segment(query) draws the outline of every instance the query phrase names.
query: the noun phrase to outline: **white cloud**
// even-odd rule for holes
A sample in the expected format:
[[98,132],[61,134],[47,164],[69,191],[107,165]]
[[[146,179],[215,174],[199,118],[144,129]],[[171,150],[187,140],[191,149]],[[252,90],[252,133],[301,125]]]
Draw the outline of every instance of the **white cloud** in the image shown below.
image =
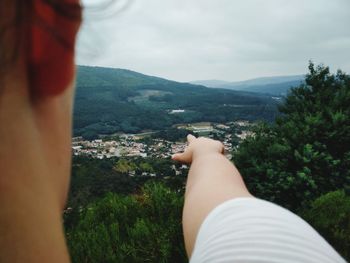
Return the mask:
[[[346,71],[350,72],[350,31],[347,27],[350,23],[350,1],[345,0],[180,0],[135,0],[129,8],[111,17],[109,10],[116,10],[124,5],[126,1],[117,1],[105,12],[109,17],[102,19],[104,12],[100,11],[99,18],[90,13],[83,28],[78,48],[78,63],[131,69],[147,74],[155,75],[181,81],[201,79],[215,79],[238,80],[262,76],[293,74],[302,74],[306,72],[308,60],[312,59],[317,63],[329,64],[334,70],[341,68]],[[86,0],[91,4],[98,0]]]

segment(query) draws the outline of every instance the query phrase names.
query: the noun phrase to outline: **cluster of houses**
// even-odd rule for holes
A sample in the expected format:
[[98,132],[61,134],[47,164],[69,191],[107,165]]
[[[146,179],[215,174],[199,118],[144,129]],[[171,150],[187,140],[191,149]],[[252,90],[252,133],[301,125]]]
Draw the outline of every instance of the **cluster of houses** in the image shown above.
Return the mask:
[[[185,142],[173,142],[162,139],[155,139],[146,141],[141,139],[140,136],[131,134],[122,134],[112,140],[97,139],[92,141],[85,140],[81,137],[74,137],[72,141],[72,151],[75,156],[87,156],[100,159],[115,157],[144,157],[167,158],[176,153],[184,151],[186,144]],[[186,129],[200,136],[213,137],[213,134],[220,134],[227,153],[228,158],[232,157],[230,154],[233,148],[232,141],[232,133],[230,131],[232,125],[237,125],[244,128],[250,125],[247,121],[239,121],[226,124],[215,124],[207,123],[189,124],[176,127],[182,129]],[[236,136],[242,140],[252,133],[243,129]]]
[[151,144],[140,141],[137,135],[126,134],[121,136],[120,136],[115,140],[106,140],[98,139],[91,141],[85,140],[81,137],[74,137],[72,143],[72,147],[73,155],[78,156],[87,156],[100,159],[115,157],[146,157],[165,158],[169,157],[173,154],[185,150],[186,144],[182,142],[172,142],[160,139],[154,139]]

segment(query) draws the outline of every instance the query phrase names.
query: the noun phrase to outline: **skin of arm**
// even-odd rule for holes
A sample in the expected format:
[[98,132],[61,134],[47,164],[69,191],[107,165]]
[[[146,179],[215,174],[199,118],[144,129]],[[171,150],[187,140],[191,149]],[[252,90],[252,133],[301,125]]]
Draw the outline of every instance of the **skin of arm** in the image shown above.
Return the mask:
[[72,86],[59,96],[43,98],[39,100],[33,100],[28,92],[27,79],[23,63],[19,61],[10,72],[2,80],[2,92],[0,98],[0,168],[0,262],[70,262],[65,242],[62,220],[62,212],[65,205],[69,182],[71,162],[71,153],[70,149],[71,137]]
[[172,159],[183,163],[191,164],[186,185],[185,202],[183,212],[183,228],[186,250],[189,258],[191,257],[199,229],[207,215],[217,206],[228,200],[239,197],[253,197],[247,189],[239,172],[233,164],[223,155],[224,147],[220,142],[205,138],[196,138],[189,134],[187,138],[189,144],[184,153],[175,154]]

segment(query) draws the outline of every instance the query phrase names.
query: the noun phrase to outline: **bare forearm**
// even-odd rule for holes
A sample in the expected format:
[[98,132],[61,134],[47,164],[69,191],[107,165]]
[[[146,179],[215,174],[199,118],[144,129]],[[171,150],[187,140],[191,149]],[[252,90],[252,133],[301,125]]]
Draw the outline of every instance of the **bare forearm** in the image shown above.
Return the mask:
[[194,158],[190,170],[187,182],[183,215],[183,224],[186,248],[188,255],[191,255],[197,234],[200,226],[208,214],[218,205],[230,199],[238,197],[249,197],[251,196],[246,187],[239,172],[235,167],[226,157],[219,153],[213,153]]

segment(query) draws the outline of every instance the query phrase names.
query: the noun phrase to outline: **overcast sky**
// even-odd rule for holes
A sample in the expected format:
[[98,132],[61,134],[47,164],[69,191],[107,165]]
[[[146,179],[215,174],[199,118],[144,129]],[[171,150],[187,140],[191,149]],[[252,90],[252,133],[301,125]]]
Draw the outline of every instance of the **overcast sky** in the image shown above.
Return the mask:
[[[303,74],[307,72],[308,60],[312,59],[316,63],[323,63],[330,66],[332,71],[340,68],[350,74],[350,0],[144,0],[126,1],[119,0],[105,9],[98,11],[88,8],[86,21],[80,35],[77,64],[92,65],[130,69],[143,73],[180,81],[215,79],[234,81],[264,76]],[[99,0],[84,0],[90,6]],[[119,11],[125,3],[130,3],[124,9]]]

